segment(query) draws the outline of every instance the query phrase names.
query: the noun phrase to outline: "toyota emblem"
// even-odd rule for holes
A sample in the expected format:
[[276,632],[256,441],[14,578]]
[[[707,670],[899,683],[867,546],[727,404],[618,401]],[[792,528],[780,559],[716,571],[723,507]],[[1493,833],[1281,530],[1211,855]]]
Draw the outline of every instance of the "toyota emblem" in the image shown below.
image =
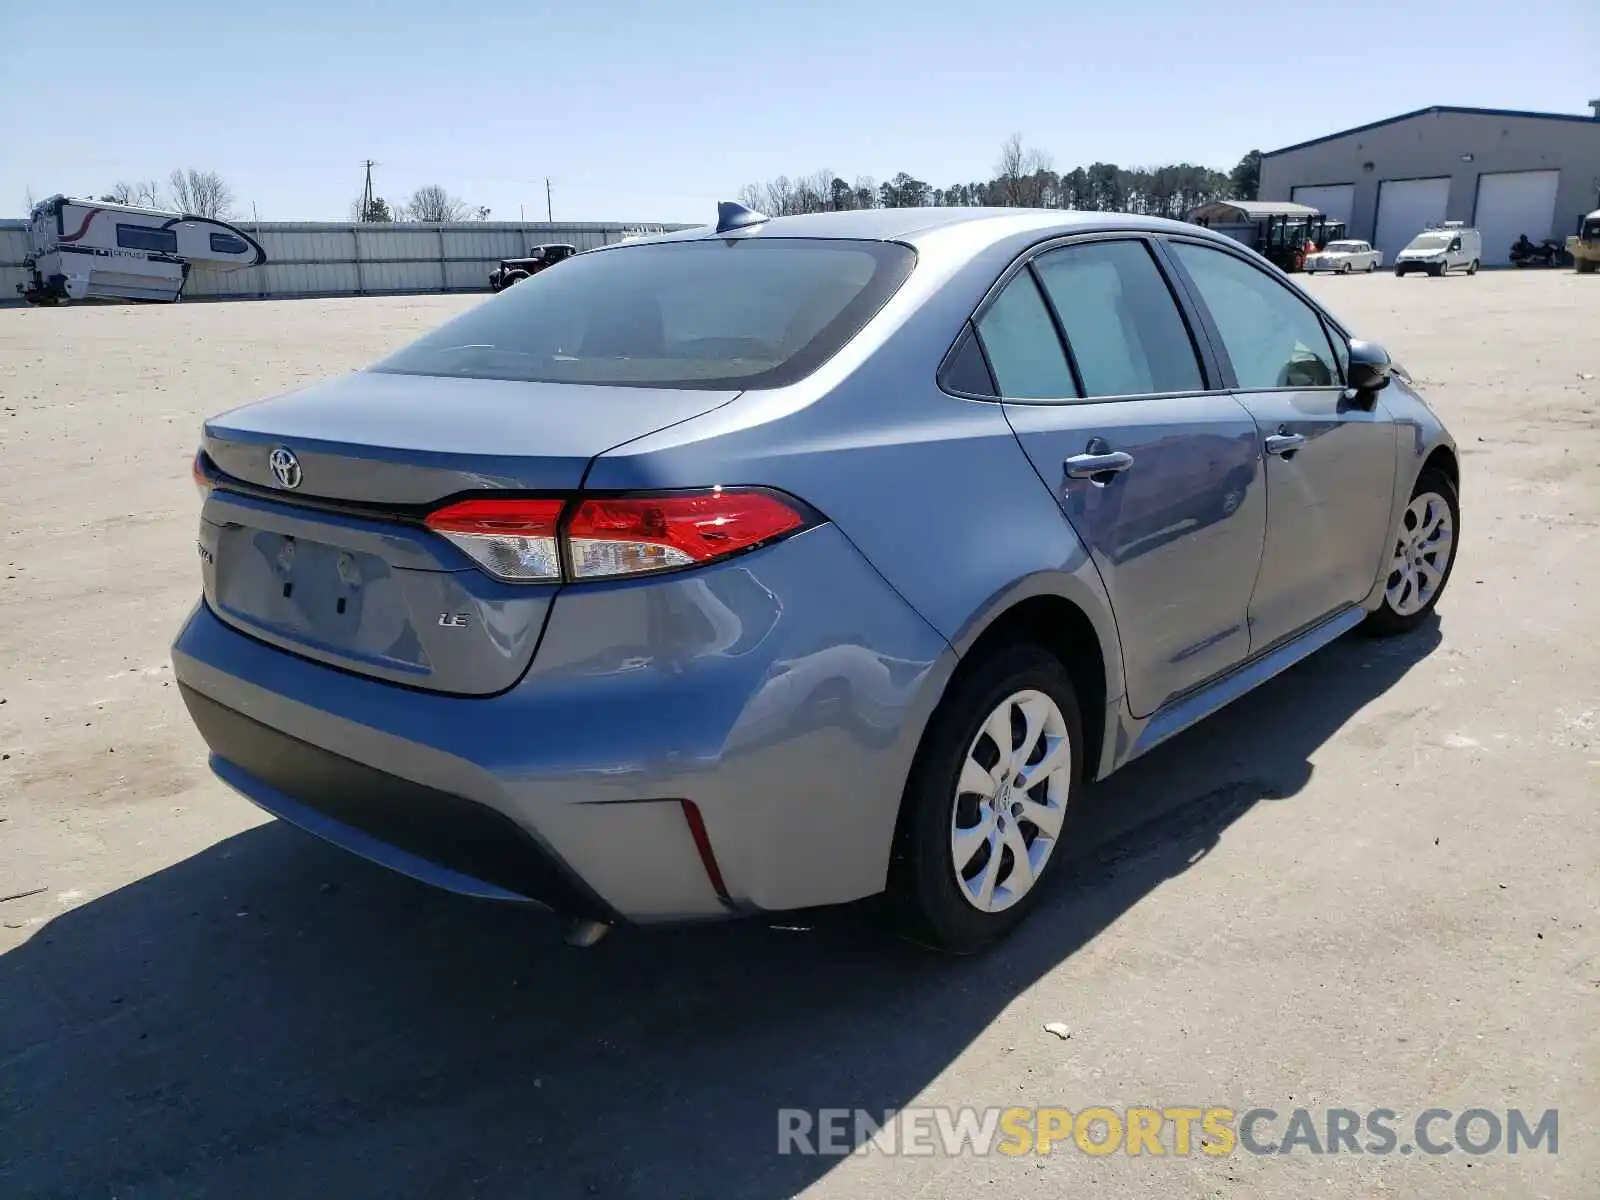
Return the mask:
[[294,489],[300,486],[303,476],[301,465],[293,452],[286,447],[277,447],[269,454],[269,469],[279,485],[286,489]]

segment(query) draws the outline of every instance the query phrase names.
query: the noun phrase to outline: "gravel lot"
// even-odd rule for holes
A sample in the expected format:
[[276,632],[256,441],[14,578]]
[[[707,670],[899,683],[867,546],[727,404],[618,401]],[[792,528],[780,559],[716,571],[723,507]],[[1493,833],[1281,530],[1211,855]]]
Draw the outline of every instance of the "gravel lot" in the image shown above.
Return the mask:
[[[8,1197],[726,1196],[959,1197],[993,1184],[1010,1196],[1405,1197],[1600,1195],[1600,399],[1600,283],[1566,271],[1440,279],[1313,279],[1308,286],[1410,367],[1462,443],[1466,540],[1438,621],[1406,641],[1343,641],[1118,776],[1078,813],[1079,869],[1021,934],[987,960],[938,959],[883,937],[849,913],[825,914],[802,933],[757,925],[617,934],[592,952],[565,950],[551,920],[434,894],[273,823],[211,779],[172,682],[167,647],[198,591],[188,462],[203,415],[368,361],[478,299],[441,297],[0,311],[0,559],[0,1193]],[[1050,1157],[778,1157],[776,1109],[913,1104],[1276,1108],[1392,1108],[1405,1124],[1424,1108],[1560,1109],[1559,1154],[1091,1157],[1064,1143]]]

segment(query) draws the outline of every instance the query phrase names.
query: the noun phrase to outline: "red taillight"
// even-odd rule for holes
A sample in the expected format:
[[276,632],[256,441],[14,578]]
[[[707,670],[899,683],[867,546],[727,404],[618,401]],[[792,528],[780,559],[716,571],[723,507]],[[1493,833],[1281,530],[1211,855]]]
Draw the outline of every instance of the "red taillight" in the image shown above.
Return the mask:
[[204,462],[203,452],[197,451],[192,460],[191,469],[193,481],[203,499],[207,497],[212,487]]
[[802,527],[807,522],[801,514],[773,494],[762,491],[717,488],[706,492],[659,496],[582,500],[566,529],[572,573],[576,579],[640,574],[704,563],[752,547]]
[[454,503],[427,516],[425,525],[464,551],[487,572],[499,578],[517,582],[552,581],[561,577],[557,530],[565,502],[559,499],[476,499]]
[[763,490],[714,488],[706,491],[612,498],[578,498],[571,502],[571,514],[563,527],[562,516],[570,502],[560,499],[513,499],[479,498],[453,503],[427,516],[425,526],[454,543],[492,576],[514,582],[554,581],[562,578],[562,542],[571,579],[593,579],[647,574],[702,564],[749,549],[805,527],[812,519],[777,495]]

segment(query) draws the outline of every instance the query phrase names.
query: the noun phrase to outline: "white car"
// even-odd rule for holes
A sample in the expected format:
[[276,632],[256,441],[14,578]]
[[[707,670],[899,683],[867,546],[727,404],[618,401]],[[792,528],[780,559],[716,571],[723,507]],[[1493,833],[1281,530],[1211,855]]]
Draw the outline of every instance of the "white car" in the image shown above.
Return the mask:
[[1327,272],[1339,273],[1372,272],[1382,266],[1382,252],[1373,248],[1369,242],[1357,240],[1338,240],[1330,242],[1319,251],[1306,257],[1303,270],[1310,273]]

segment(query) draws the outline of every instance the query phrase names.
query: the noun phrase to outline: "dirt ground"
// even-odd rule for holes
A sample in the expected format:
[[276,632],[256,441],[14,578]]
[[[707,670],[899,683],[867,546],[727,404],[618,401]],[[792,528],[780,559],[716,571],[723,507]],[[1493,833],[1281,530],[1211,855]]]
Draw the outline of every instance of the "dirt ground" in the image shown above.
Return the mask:
[[[167,647],[198,592],[190,459],[201,416],[369,361],[478,298],[438,297],[0,311],[0,1075],[0,1195],[77,1197],[678,1196],[959,1197],[992,1186],[1010,1196],[1371,1197],[1600,1196],[1600,658],[1600,283],[1565,272],[1311,280],[1309,287],[1411,369],[1463,448],[1464,548],[1438,620],[1406,640],[1341,642],[1096,789],[1077,816],[1077,868],[1018,937],[984,960],[942,960],[886,938],[852,911],[807,916],[800,931],[756,925],[616,934],[592,952],[565,950],[552,920],[428,892],[268,820],[212,779],[172,682]],[[1277,1140],[1293,1108],[1395,1109],[1402,1134],[1424,1108],[1559,1111],[1558,1153],[1091,1156],[1064,1142],[1046,1157],[778,1156],[777,1109],[911,1105],[1274,1108],[1259,1140]]]

